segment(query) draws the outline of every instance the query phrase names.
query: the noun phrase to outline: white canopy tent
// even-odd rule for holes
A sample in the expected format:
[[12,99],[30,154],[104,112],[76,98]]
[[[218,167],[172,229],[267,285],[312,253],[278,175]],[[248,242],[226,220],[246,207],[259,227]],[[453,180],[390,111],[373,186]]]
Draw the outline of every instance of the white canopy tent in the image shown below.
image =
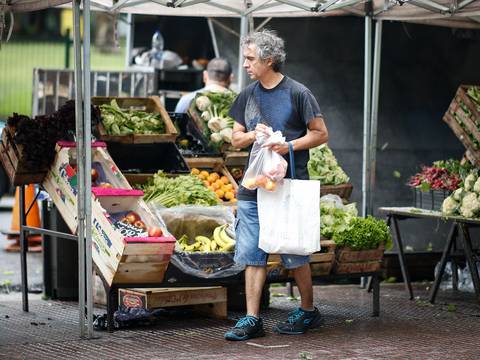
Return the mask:
[[[89,338],[93,337],[92,312],[92,295],[91,216],[91,205],[90,200],[91,184],[90,170],[91,166],[91,149],[88,145],[91,138],[90,103],[90,10],[155,15],[217,17],[235,17],[241,19],[240,33],[241,37],[248,32],[249,19],[253,17],[302,17],[343,16],[352,15],[365,17],[364,107],[362,199],[362,212],[364,216],[372,212],[372,193],[375,183],[375,161],[380,75],[382,24],[382,20],[405,21],[433,25],[463,28],[480,28],[480,0],[308,0],[117,0],[84,0],[82,4],[84,25],[83,44],[83,63],[81,58],[80,17],[80,0],[73,0],[76,101],[77,128],[76,132],[78,144],[77,151],[79,175],[78,212],[79,225],[78,230],[79,243],[79,312],[80,334]],[[56,6],[66,6],[72,0],[0,0],[0,28],[4,25],[4,14],[25,11],[33,11]],[[245,74],[242,70],[242,54],[239,50],[239,84],[241,88],[245,81]],[[374,57],[372,66],[372,19],[378,20],[376,24]]]

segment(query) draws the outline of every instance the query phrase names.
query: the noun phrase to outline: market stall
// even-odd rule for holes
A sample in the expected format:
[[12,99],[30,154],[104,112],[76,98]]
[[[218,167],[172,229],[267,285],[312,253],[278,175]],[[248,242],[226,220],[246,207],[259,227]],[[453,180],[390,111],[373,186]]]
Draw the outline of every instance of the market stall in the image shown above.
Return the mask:
[[[372,154],[376,140],[376,123],[378,99],[378,74],[380,62],[380,49],[375,50],[374,102],[373,111],[371,111],[371,62],[370,58],[371,48],[371,20],[373,15],[384,19],[411,21],[443,25],[473,27],[479,27],[474,18],[479,15],[478,5],[471,1],[455,2],[410,1],[400,8],[396,3],[371,2],[365,7],[364,1],[330,1],[322,3],[317,1],[292,2],[288,1],[272,1],[246,2],[240,1],[235,5],[216,2],[200,4],[196,1],[177,1],[153,3],[120,1],[116,3],[96,2],[91,4],[102,10],[108,11],[145,12],[159,14],[205,16],[239,16],[242,20],[241,33],[246,34],[248,26],[248,17],[252,15],[259,16],[340,15],[351,14],[366,15],[366,30],[365,83],[364,144],[363,215],[367,214],[366,208],[367,196],[374,185],[369,176],[370,170],[374,173],[374,158]],[[91,180],[90,175],[91,163],[90,132],[90,107],[89,46],[90,40],[89,23],[90,0],[84,1],[84,73],[82,74],[80,56],[80,33],[79,2],[73,2],[75,24],[76,108],[78,150],[77,155],[79,162],[78,212],[79,226],[78,233],[79,239],[80,271],[80,326],[82,335],[85,334],[84,322],[85,316],[84,310],[85,270],[84,254],[86,254],[86,267],[91,269],[91,227],[87,225],[91,223],[91,204],[87,195],[91,193]],[[61,4],[67,2],[17,1],[0,7],[1,12],[30,11]],[[91,280],[88,270],[86,274],[87,304],[87,314],[91,314]],[[380,45],[381,21],[378,21],[376,43]],[[28,310],[26,299],[26,278],[24,275],[24,309]],[[91,319],[88,315],[88,336],[92,335]],[[22,269],[25,270],[25,249],[22,248]],[[24,200],[21,196],[22,216],[24,213]],[[244,73],[240,72],[240,84],[243,84]],[[166,5],[154,10],[150,6],[157,7],[159,5]],[[21,239],[25,233],[21,230]],[[339,11],[342,7],[347,9]]]

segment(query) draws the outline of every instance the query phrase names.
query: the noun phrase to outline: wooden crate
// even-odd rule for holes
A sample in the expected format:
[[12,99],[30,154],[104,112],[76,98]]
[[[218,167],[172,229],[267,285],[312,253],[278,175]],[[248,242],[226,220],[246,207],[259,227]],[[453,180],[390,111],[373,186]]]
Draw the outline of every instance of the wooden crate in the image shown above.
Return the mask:
[[[91,196],[92,202],[92,258],[96,269],[108,285],[116,284],[143,283],[158,283],[162,281],[175,245],[175,239],[168,235],[166,228],[162,229],[166,236],[158,237],[130,237],[122,234],[113,224],[111,214],[127,211],[135,211],[147,226],[161,226],[161,222],[157,215],[152,213],[142,199],[143,191],[132,190],[126,179],[118,169],[105,148],[105,143],[97,143],[92,145],[92,161],[102,173],[102,180],[108,181],[114,188],[103,188],[93,187]],[[74,143],[58,143],[57,148],[57,155],[54,164],[44,180],[43,184],[72,233],[76,233],[78,225],[77,210],[77,196],[78,190],[75,170],[72,165],[76,151]]]
[[[472,86],[466,85],[461,85],[457,90],[456,94],[442,120],[445,121],[465,147],[467,151],[467,157],[475,166],[480,166],[480,146],[475,144],[474,140],[480,143],[480,132],[477,127],[480,126],[480,113],[475,104],[468,95],[467,90]],[[462,102],[467,107],[471,114],[467,114],[461,106]]]
[[3,128],[2,133],[0,147],[0,159],[9,178],[12,184],[16,186],[21,185],[41,183],[45,177],[48,170],[47,168],[32,168],[26,164],[23,158],[23,150],[21,145],[16,145],[13,140],[13,129],[7,126]]
[[348,183],[349,184],[331,185],[321,185],[320,190],[321,197],[322,196],[328,194],[335,194],[348,201],[351,195],[353,189],[353,185]]
[[[196,109],[195,101],[192,101],[187,111],[188,115],[190,116],[200,133],[203,134],[207,141],[210,141],[208,134],[210,134],[210,130],[208,128],[208,123],[201,118],[201,114]],[[230,143],[224,142],[219,150],[222,153],[235,152],[239,149],[235,149]]]
[[126,289],[119,289],[119,299],[120,307],[125,308],[143,308],[149,310],[160,308],[182,306],[192,306],[195,311],[203,313],[214,318],[227,319],[227,288],[217,286],[215,287],[182,287],[178,288]]
[[[322,276],[329,275],[333,266],[335,259],[335,243],[331,240],[321,240],[320,243],[322,248],[327,248],[327,252],[320,252],[310,255],[310,265],[312,276]],[[281,264],[281,257],[277,254],[270,254],[267,263],[267,273],[273,277],[280,277],[293,278],[293,271],[285,269]]]
[[166,133],[164,134],[140,134],[118,135],[107,135],[102,123],[98,123],[98,130],[99,138],[105,141],[112,142],[116,142],[132,144],[152,143],[163,142],[175,142],[178,135],[177,131],[167,112],[164,108],[159,97],[157,95],[144,98],[138,97],[129,98],[131,97],[92,97],[92,104],[95,105],[109,104],[114,98],[121,109],[132,109],[150,112],[155,112],[160,113],[163,121],[164,121]]
[[229,167],[246,167],[248,163],[248,157],[249,153],[245,151],[229,151],[225,153],[225,165]]
[[227,177],[229,181],[233,186],[234,190],[238,190],[238,185],[226,166],[224,160],[221,158],[206,157],[204,158],[186,158],[187,165],[191,168],[197,168],[200,170],[206,170],[210,172],[214,171],[218,173]]
[[[76,171],[73,169],[76,162],[76,144],[72,142],[59,142],[56,147],[57,154],[52,165],[43,182],[43,186],[49,194],[72,233],[76,233],[78,224],[77,217],[77,192],[78,192]],[[97,142],[92,145],[92,166],[96,168],[101,174],[101,180],[110,183],[114,188],[127,189],[131,189],[131,187],[126,179],[113,161],[106,149],[106,144],[102,142]]]
[[384,245],[382,242],[378,248],[370,250],[354,250],[347,247],[340,247],[336,249],[334,272],[338,274],[352,273],[369,272],[379,271],[384,253]]
[[344,263],[335,262],[334,273],[339,274],[349,274],[360,273],[375,272],[381,269],[381,261],[368,261],[366,262]]
[[[216,171],[220,175],[226,176],[229,181],[232,185],[234,190],[238,190],[238,185],[236,181],[225,165],[222,158],[206,157],[201,157],[197,158],[185,158],[187,165],[191,168],[197,168],[200,170],[206,170],[210,172]],[[133,186],[146,184],[147,182],[154,174],[124,174],[129,183]],[[222,201],[221,204],[226,205],[235,205],[235,202],[228,201]],[[184,175],[186,174],[166,174],[169,176],[173,176]]]

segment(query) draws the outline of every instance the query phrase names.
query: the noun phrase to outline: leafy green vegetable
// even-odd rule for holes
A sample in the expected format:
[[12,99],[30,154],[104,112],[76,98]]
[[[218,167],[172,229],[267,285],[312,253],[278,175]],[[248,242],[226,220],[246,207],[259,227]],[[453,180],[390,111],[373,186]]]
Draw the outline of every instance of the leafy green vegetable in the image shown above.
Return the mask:
[[108,135],[148,134],[161,134],[165,133],[165,124],[160,114],[134,110],[124,110],[119,107],[115,99],[114,99],[108,104],[104,104],[99,106],[102,118],[102,122]]
[[308,163],[308,170],[310,179],[319,180],[322,185],[336,185],[348,183],[349,178],[339,165],[336,159],[328,145],[324,144],[310,150],[310,159]]
[[456,159],[448,159],[446,160],[440,160],[433,162],[433,166],[436,167],[445,169],[451,174],[458,174],[463,179],[465,179],[469,173],[474,167],[469,161],[463,162]]
[[386,249],[391,248],[392,244],[391,234],[387,225],[383,220],[378,220],[371,216],[366,217],[368,218],[353,218],[350,222],[349,227],[343,231],[334,233],[332,238],[338,246],[347,246],[355,250],[364,250],[375,249],[384,241]]
[[217,205],[218,201],[215,193],[209,190],[197,176],[193,175],[183,175],[175,177],[169,177],[162,171],[158,171],[145,185],[141,187],[144,192],[144,200],[147,202],[154,202],[166,207],[171,207],[181,205],[197,205],[210,206]]
[[334,200],[328,200],[320,199],[320,205],[321,237],[331,239],[334,233],[339,232],[346,230],[349,227],[350,221],[358,215],[356,207],[354,203],[341,207],[338,206]]
[[234,120],[229,116],[229,112],[232,105],[237,96],[235,92],[229,90],[221,92],[201,92],[197,94],[194,100],[195,109],[200,114],[200,118],[206,123],[202,127],[203,133],[206,138],[210,140],[210,145],[215,148],[219,148],[225,143],[231,143],[231,132],[223,130],[233,128]]

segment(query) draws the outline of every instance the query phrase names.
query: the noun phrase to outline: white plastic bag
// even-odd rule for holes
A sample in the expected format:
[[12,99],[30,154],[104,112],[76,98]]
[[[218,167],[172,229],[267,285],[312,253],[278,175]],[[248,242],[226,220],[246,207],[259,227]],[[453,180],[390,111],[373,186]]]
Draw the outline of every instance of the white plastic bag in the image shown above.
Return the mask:
[[273,132],[271,128],[269,128],[269,135],[261,133],[257,134],[256,140],[252,149],[249,165],[246,171],[243,179],[241,185],[250,190],[254,190],[260,187],[269,191],[274,191],[280,181],[285,177],[288,164],[282,156],[275,152],[265,147],[265,146],[285,143],[285,138],[280,131]]
[[297,180],[285,179],[275,192],[269,192],[259,188],[257,196],[258,211],[260,227],[259,247],[267,253],[274,254],[308,255],[320,250],[320,182],[315,180]]

